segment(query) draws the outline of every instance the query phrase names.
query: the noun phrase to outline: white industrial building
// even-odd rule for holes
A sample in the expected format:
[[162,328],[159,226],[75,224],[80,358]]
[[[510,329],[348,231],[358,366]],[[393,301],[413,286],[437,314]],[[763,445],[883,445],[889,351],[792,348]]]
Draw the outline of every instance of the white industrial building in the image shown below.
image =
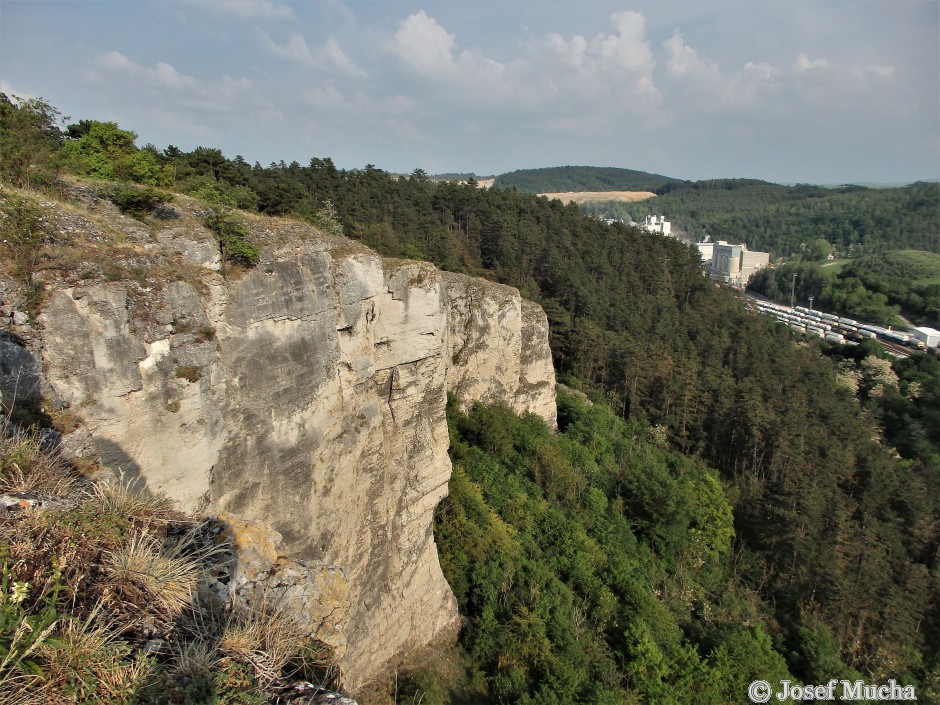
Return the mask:
[[922,341],[928,347],[940,347],[940,331],[930,327],[915,327],[913,330],[913,334],[916,339]]
[[713,278],[739,288],[745,287],[752,274],[769,265],[769,252],[749,251],[746,244],[730,244],[725,241],[706,242],[694,243],[704,263],[708,265],[709,275]]
[[704,265],[710,265],[712,261],[714,252],[714,247],[716,243],[707,241],[695,243],[693,244],[698,251]]
[[647,231],[661,234],[665,236],[671,236],[671,222],[666,220],[663,215],[647,215],[643,226]]

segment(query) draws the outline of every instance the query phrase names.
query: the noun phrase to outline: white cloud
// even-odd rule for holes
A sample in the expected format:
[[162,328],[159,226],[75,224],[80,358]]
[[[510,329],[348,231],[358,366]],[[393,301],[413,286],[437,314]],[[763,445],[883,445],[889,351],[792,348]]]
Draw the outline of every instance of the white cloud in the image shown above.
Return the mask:
[[318,53],[328,65],[331,64],[344,73],[351,76],[366,77],[366,72],[353,63],[336,40],[330,36]]
[[645,36],[645,21],[642,14],[628,11],[612,15],[612,22],[619,33],[597,38],[593,43],[598,54],[605,59],[605,63],[608,67],[624,69],[645,78],[650,77],[655,64],[650,46]]
[[616,32],[612,34],[600,34],[589,40],[579,34],[567,39],[558,34],[550,34],[541,45],[546,56],[533,58],[548,69],[537,79],[566,91],[573,91],[583,97],[588,95],[618,97],[624,102],[657,100],[660,96],[653,75],[656,64],[650,44],[646,37],[644,16],[637,12],[628,11],[614,14],[610,20]]
[[738,70],[726,73],[714,62],[700,55],[698,51],[686,43],[681,32],[677,30],[671,37],[662,44],[668,55],[666,66],[670,75],[680,80],[688,94],[697,94],[700,99],[700,107],[725,110],[754,104],[758,97],[775,88],[781,72],[771,64],[764,62],[747,62]]
[[246,19],[277,19],[294,17],[294,13],[291,7],[283,3],[266,0],[181,0],[185,4],[214,12],[218,14],[224,14]]
[[[388,78],[398,86],[398,90],[414,90],[416,96],[422,96],[442,109],[495,110],[499,112],[516,103],[525,93],[525,85],[521,86],[510,73],[508,67],[474,50],[458,51],[456,37],[422,10],[401,21],[395,35],[380,45],[384,52],[397,59],[397,63],[389,68],[394,72],[396,65],[405,69],[404,73],[396,72]],[[400,84],[402,80],[407,84],[411,80],[417,83],[406,89]]]
[[653,77],[655,63],[651,46],[645,35],[645,19],[639,12],[621,12],[610,17],[614,32],[588,39],[578,34],[568,38],[556,33],[526,44],[522,55],[503,64],[474,49],[460,49],[456,36],[422,10],[404,19],[384,47],[411,76],[427,82],[427,98],[439,104],[443,111],[458,105],[481,114],[475,125],[497,121],[506,117],[534,116],[553,111],[562,113],[561,119],[574,112],[591,113],[596,122],[606,122],[609,116],[628,110],[645,110],[659,98]]
[[801,73],[809,70],[828,67],[829,63],[826,59],[811,59],[804,53],[800,53],[794,63],[794,67],[797,72]]
[[336,40],[332,37],[328,38],[322,47],[313,52],[301,34],[294,34],[283,44],[278,44],[265,34],[261,35],[267,49],[280,58],[292,61],[308,68],[324,71],[335,69],[348,76],[359,77],[365,77],[366,73],[354,63],[350,59]]
[[225,75],[214,81],[204,81],[182,73],[168,63],[158,61],[152,69],[138,64],[119,52],[111,51],[97,58],[88,76],[102,94],[119,97],[128,113],[142,112],[142,122],[156,124],[162,130],[173,126],[181,133],[201,136],[212,136],[210,125],[225,123],[237,124],[241,121],[281,122],[284,118],[279,109],[261,96],[250,79]]
[[894,66],[885,65],[840,66],[831,64],[827,59],[809,59],[805,53],[800,53],[794,63],[794,68],[799,74],[812,70],[827,70],[831,76],[838,76],[844,79],[851,77],[862,79],[867,77],[886,78],[893,76],[895,71]]
[[456,44],[456,36],[448,32],[431,17],[421,10],[402,21],[390,45],[390,50],[404,64],[420,74],[434,76],[453,71],[455,64],[453,52]]
[[133,62],[120,52],[112,51],[100,56],[97,62],[99,69],[107,73],[133,77],[155,87],[160,87],[172,90],[184,90],[192,92],[200,89],[200,84],[198,80],[190,76],[183,75],[170,64],[163,62],[158,62],[153,69],[148,69]]

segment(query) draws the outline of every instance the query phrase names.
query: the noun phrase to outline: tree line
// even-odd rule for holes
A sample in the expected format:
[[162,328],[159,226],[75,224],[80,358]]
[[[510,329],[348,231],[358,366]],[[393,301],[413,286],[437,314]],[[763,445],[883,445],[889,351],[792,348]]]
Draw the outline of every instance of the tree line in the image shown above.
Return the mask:
[[940,182],[920,182],[897,188],[869,188],[858,186],[826,187],[807,185],[786,186],[751,180],[713,180],[664,187],[657,198],[635,203],[584,204],[585,212],[603,217],[642,221],[647,214],[667,214],[674,226],[695,240],[711,239],[747,244],[751,250],[768,251],[776,257],[791,259],[812,256],[815,241],[823,239],[838,257],[851,258],[894,250],[913,249],[940,253]]
[[749,288],[777,302],[789,304],[792,295],[804,306],[812,296],[816,307],[864,322],[887,326],[905,326],[899,315],[918,324],[935,326],[940,318],[940,254],[909,251],[901,251],[863,257],[839,268],[836,273],[815,261],[798,261],[755,273],[748,284]]
[[[4,123],[26,124],[20,132],[4,130],[0,150],[31,152],[30,169],[2,166],[5,182],[39,188],[37,174],[58,168],[98,177],[131,179],[157,190],[177,190],[251,211],[296,217],[356,239],[389,256],[425,259],[443,268],[506,282],[543,306],[550,320],[552,355],[559,377],[590,391],[616,414],[578,441],[594,451],[618,437],[646,437],[667,456],[643,445],[636,463],[643,480],[624,478],[627,446],[618,446],[608,470],[578,478],[587,462],[573,446],[552,450],[549,441],[495,441],[467,426],[453,445],[469,483],[476,483],[486,504],[471,511],[485,537],[462,525],[456,536],[492,547],[506,546],[516,565],[493,564],[490,549],[453,546],[468,557],[449,569],[463,607],[487,622],[481,633],[498,642],[466,642],[494,697],[521,702],[537,680],[570,695],[565,703],[588,697],[581,665],[597,656],[605,671],[588,678],[652,698],[686,681],[669,680],[697,661],[713,663],[726,636],[709,633],[714,603],[691,601],[684,615],[642,620],[622,600],[640,601],[652,612],[670,611],[669,600],[701,588],[752,596],[759,618],[736,613],[738,628],[723,652],[729,663],[752,656],[771,671],[819,683],[848,672],[925,684],[937,675],[940,617],[937,565],[940,453],[930,425],[935,419],[937,369],[914,355],[917,369],[897,371],[870,349],[852,364],[835,358],[821,343],[795,344],[786,328],[746,310],[737,294],[704,278],[696,252],[676,241],[586,216],[578,207],[520,192],[430,181],[422,171],[397,177],[374,167],[341,170],[327,157],[263,167],[213,149],[139,148],[111,137],[122,130],[111,122],[55,131],[43,116],[23,118],[30,105],[1,104]],[[594,494],[596,520],[606,534],[581,533],[553,512],[533,514],[541,524],[524,544],[507,522],[531,515],[530,495],[579,512],[594,488],[604,496]],[[734,539],[724,533],[717,561],[721,578],[689,577],[688,542],[720,517],[730,507]],[[653,594],[636,566],[611,567],[614,545],[644,542],[644,559],[663,585]],[[560,610],[606,626],[613,642],[584,640],[553,621]],[[562,606],[508,597],[524,584],[532,595],[555,587],[559,571],[576,585]],[[486,482],[504,483],[507,469],[540,487],[501,497],[486,493]],[[476,474],[474,441],[497,448],[492,480]],[[912,375],[898,385],[870,383],[885,364],[896,375]],[[742,204],[758,185],[706,190],[707,194],[732,193]],[[541,636],[546,629],[565,642],[571,650],[557,652]],[[549,536],[568,552],[560,557],[543,548]],[[576,670],[552,680],[558,662]],[[884,192],[914,199],[919,188]],[[476,579],[483,581],[479,600],[471,595]],[[515,650],[514,634],[523,638],[526,650]],[[517,576],[511,584],[499,583],[501,574]],[[851,190],[830,197],[860,198]],[[759,197],[750,212],[766,208]]]

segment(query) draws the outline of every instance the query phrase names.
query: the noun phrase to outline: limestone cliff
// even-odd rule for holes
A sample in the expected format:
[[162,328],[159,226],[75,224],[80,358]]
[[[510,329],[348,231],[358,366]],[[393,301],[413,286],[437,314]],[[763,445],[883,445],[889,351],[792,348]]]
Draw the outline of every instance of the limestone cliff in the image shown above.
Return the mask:
[[40,317],[20,333],[40,356],[45,396],[81,421],[70,443],[98,453],[108,465],[175,499],[184,509],[199,505],[272,528],[281,542],[270,550],[310,565],[329,566],[330,576],[345,575],[344,598],[317,635],[338,647],[347,687],[353,691],[395,657],[455,627],[456,604],[441,572],[432,533],[433,510],[446,493],[450,472],[445,405],[448,390],[464,400],[503,401],[518,411],[532,411],[555,425],[554,384],[545,314],[511,288],[435,269],[426,263],[387,260],[349,240],[328,237],[293,221],[253,218],[249,223],[253,239],[264,244],[261,262],[253,270],[222,278],[212,236],[201,227],[197,204],[182,199],[174,204],[179,219],[139,223],[98,204],[87,208],[51,203],[43,205],[63,243],[86,254],[70,267],[50,265],[42,274],[47,292]]

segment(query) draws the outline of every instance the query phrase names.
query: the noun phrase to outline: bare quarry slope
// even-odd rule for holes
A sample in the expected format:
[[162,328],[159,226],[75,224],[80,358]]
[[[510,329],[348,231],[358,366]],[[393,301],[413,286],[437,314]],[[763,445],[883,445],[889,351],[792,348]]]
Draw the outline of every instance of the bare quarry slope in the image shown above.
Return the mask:
[[655,193],[647,191],[585,191],[583,192],[545,193],[537,194],[552,199],[558,199],[566,203],[587,203],[616,201],[625,202],[636,202],[656,197]]

